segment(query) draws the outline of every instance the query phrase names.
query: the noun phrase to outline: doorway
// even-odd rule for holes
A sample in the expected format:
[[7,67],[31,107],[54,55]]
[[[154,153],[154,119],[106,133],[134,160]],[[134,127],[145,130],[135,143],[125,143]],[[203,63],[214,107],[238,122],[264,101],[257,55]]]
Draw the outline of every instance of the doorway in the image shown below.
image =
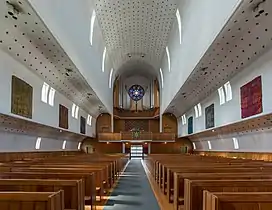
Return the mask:
[[131,145],[130,151],[130,155],[131,159],[142,159],[143,157],[143,145]]

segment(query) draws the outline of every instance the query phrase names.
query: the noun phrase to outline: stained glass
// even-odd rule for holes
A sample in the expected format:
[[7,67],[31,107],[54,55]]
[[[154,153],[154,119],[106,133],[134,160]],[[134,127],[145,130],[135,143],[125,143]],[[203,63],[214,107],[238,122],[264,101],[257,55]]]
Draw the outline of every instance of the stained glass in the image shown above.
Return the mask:
[[128,93],[129,95],[132,100],[137,101],[141,100],[143,97],[145,93],[144,88],[142,86],[138,85],[133,85],[129,88]]

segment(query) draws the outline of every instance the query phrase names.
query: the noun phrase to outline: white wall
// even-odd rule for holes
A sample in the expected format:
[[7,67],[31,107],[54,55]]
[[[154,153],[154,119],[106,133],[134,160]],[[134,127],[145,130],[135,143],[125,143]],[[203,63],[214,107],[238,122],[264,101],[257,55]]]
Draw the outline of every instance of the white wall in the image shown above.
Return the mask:
[[[261,75],[262,79],[262,92],[263,112],[260,114],[252,116],[246,119],[270,113],[272,112],[271,82],[272,74],[271,65],[272,67],[272,50],[270,50],[249,66],[245,68],[242,72],[234,77],[231,81],[233,99],[222,105],[219,104],[219,96],[217,91],[203,101],[201,102],[202,108],[202,116],[196,119],[194,110],[193,108],[186,113],[185,113],[187,120],[190,116],[194,116],[194,132],[200,132],[205,130],[205,108],[214,103],[215,115],[215,127],[216,127],[237,122],[242,120],[241,116],[240,93],[240,87]],[[214,139],[200,139],[206,142],[204,144],[198,143],[198,149],[208,150],[207,140],[210,140],[214,150],[230,150],[233,146],[232,137],[236,137],[241,140],[241,150],[246,151],[267,151],[272,149],[271,138],[271,130],[264,130],[255,134],[250,134],[238,136],[218,136]],[[187,124],[183,126],[180,119],[178,129],[179,136],[187,135]]]
[[130,107],[130,98],[125,87],[126,85],[128,90],[132,85],[141,85],[144,89],[147,88],[144,96],[142,100],[143,100],[143,106],[146,107],[150,108],[150,102],[152,93],[150,93],[151,88],[151,84],[152,80],[142,76],[133,76],[125,78],[122,80],[123,88],[123,98],[123,108],[125,109],[129,109]]
[[[59,104],[63,105],[69,109],[69,119],[68,117],[69,125],[69,131],[76,133],[80,133],[80,116],[85,117],[87,122],[87,113],[81,109],[79,109],[79,115],[78,119],[72,118],[71,114],[72,104],[74,104],[62,95],[56,91],[54,105],[53,107],[41,101],[41,92],[44,80],[42,80],[23,65],[17,61],[7,54],[0,50],[0,91],[0,113],[6,114],[18,117],[21,117],[11,113],[11,84],[12,74],[30,84],[33,88],[33,112],[32,121],[58,128],[59,124]],[[92,126],[87,125],[86,130],[86,135],[90,136],[94,136],[96,130],[95,128],[96,120],[94,117],[92,120]]]
[[[36,136],[29,136],[20,134],[16,134],[7,132],[0,132],[0,152],[19,152],[40,151],[60,151],[62,150],[63,140],[59,140],[46,138],[42,138],[41,140],[40,149],[36,151],[35,147],[37,138]],[[78,150],[78,142],[74,141],[67,141],[65,150]]]
[[181,45],[179,39],[179,34],[177,20],[174,22],[169,39],[168,45],[171,63],[171,73],[169,71],[166,53],[162,63],[162,68],[164,76],[164,87],[162,93],[162,98],[161,111],[165,110],[177,92],[181,87],[206,51],[220,31],[234,11],[239,1],[240,0],[207,0],[203,1],[195,0],[181,0],[178,8],[181,16],[182,38]]
[[82,0],[78,1],[74,0],[50,0],[29,0],[34,8],[41,17],[52,33],[85,78],[110,113],[112,113],[113,105],[113,98],[112,89],[108,88],[109,73],[112,66],[111,62],[108,56],[106,55],[105,72],[102,72],[102,57],[105,45],[102,36],[98,22],[96,17],[93,38],[93,45],[90,44],[89,40],[91,19],[93,8],[92,1],[88,0]]

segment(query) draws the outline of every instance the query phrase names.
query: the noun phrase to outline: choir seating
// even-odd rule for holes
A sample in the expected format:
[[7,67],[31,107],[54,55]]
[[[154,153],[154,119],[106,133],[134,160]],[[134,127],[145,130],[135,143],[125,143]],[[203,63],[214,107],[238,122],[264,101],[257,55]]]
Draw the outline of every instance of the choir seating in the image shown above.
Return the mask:
[[[31,158],[1,162],[0,183],[0,191],[5,192],[16,192],[23,196],[24,193],[43,192],[56,192],[62,190],[64,194],[63,199],[63,208],[68,209],[83,210],[86,204],[92,209],[96,209],[96,206],[102,204],[103,200],[102,198],[114,185],[128,161],[128,157],[122,154],[114,155],[86,154],[78,152],[76,155],[76,153],[55,155],[47,155],[43,157],[31,159]],[[32,202],[35,202],[34,197]],[[22,209],[18,207],[17,210]]]
[[[250,192],[259,193],[264,197],[272,192],[272,163],[258,160],[236,159],[217,157],[193,155],[175,154],[158,154],[154,155],[150,155],[144,160],[146,167],[158,189],[165,199],[174,209],[195,210],[204,209],[203,203],[207,202],[204,193],[205,190],[211,193],[239,193]],[[229,196],[230,200],[236,196],[230,194]],[[232,209],[239,209],[240,204],[237,204],[237,208]],[[210,206],[205,209],[211,209]],[[225,208],[216,208],[220,210]],[[225,204],[229,206],[233,204]],[[228,199],[227,194],[226,195],[226,199]]]

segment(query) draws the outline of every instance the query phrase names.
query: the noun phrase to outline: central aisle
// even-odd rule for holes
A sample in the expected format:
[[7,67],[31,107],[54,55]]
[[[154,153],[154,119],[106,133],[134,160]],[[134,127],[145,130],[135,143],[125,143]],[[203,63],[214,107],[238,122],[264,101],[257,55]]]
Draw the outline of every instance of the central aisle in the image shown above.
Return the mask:
[[158,210],[160,209],[152,190],[141,162],[141,160],[131,160],[122,176],[120,177],[119,182],[109,198],[103,210],[140,210],[138,209],[145,210]]

